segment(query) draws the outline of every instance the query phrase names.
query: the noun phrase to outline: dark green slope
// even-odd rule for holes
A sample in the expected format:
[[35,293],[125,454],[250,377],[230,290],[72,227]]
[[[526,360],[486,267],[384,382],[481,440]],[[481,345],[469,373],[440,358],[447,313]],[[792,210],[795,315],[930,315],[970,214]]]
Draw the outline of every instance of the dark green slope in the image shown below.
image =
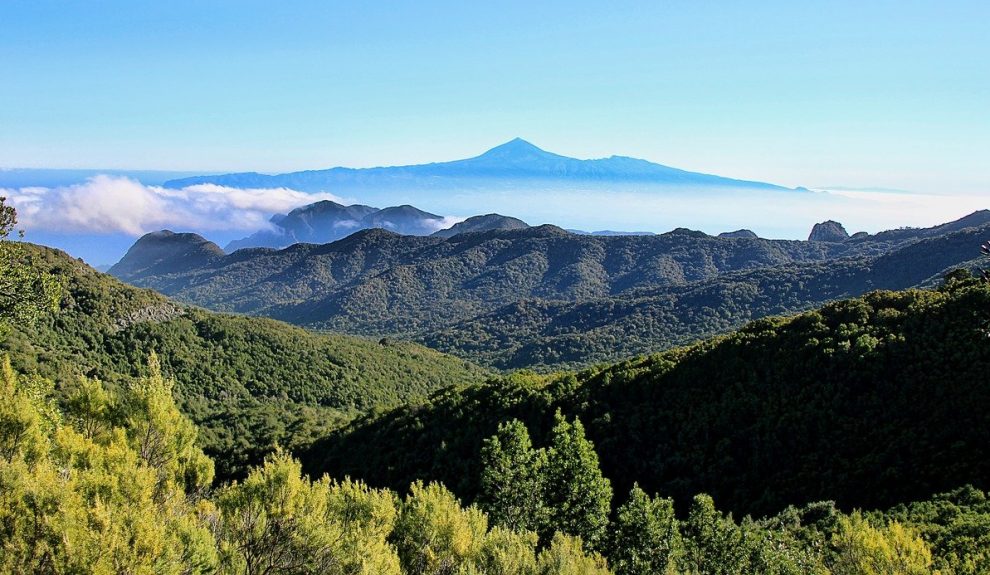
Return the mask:
[[53,249],[30,246],[36,264],[68,279],[60,313],[46,317],[33,326],[16,329],[0,347],[10,353],[16,368],[54,378],[62,384],[81,374],[123,384],[140,371],[150,352],[156,351],[167,373],[175,376],[180,404],[201,427],[208,452],[218,459],[222,473],[237,473],[245,462],[270,449],[275,442],[295,448],[361,411],[407,401],[452,384],[476,381],[486,372],[468,363],[411,343],[374,341],[346,336],[317,335],[274,320],[224,315],[177,304],[149,290],[132,288]]
[[735,513],[771,514],[789,504],[834,499],[843,507],[881,508],[970,482],[985,489],[990,483],[990,381],[986,376],[990,367],[990,288],[970,280],[943,291],[876,292],[789,318],[761,319],[737,332],[686,348],[571,375],[545,377],[515,375],[482,385],[457,387],[438,393],[425,402],[359,420],[315,444],[305,456],[309,472],[361,477],[378,484],[401,486],[416,478],[439,479],[470,501],[477,491],[480,442],[495,432],[498,422],[514,416],[527,422],[539,443],[544,437],[556,407],[581,418],[596,445],[605,472],[621,494],[636,480],[646,491],[672,495],[684,506],[695,493],[706,492]]
[[860,295],[874,289],[900,289],[932,285],[953,267],[973,268],[977,247],[990,233],[990,228],[981,227],[924,239],[876,257],[845,258],[833,261],[792,264],[723,274],[713,279],[688,284],[639,289],[617,296],[580,301],[522,300],[421,337],[422,341],[431,347],[501,369],[522,368],[577,368],[596,362],[611,361],[687,343],[736,328],[754,319],[812,309],[825,302]]
[[398,236],[382,230],[363,231],[329,245],[298,244],[283,250],[243,250],[184,269],[178,262],[165,273],[124,273],[141,254],[137,249],[113,268],[123,279],[211,309],[267,316],[312,328],[379,337],[383,335],[410,338],[478,362],[505,369],[574,367],[662,349],[739,326],[754,318],[809,309],[833,299],[859,295],[871,289],[912,287],[974,256],[974,229],[987,233],[990,212],[979,212],[955,222],[930,229],[900,230],[842,242],[768,240],[757,238],[716,238],[684,229],[657,236],[581,236],[550,226],[457,235],[451,238]]
[[216,309],[261,314],[301,324],[369,334],[414,332],[490,310],[527,296],[575,300],[619,294],[640,287],[679,284],[706,279],[723,272],[771,266],[798,261],[819,261],[869,249],[817,242],[716,239],[703,234],[671,233],[658,236],[579,236],[549,225],[519,230],[498,230],[449,238],[400,236],[381,230],[362,231],[337,242],[322,245],[298,244],[284,250],[244,250],[174,274],[119,273],[130,267],[126,257],[111,270],[124,280],[142,287],[150,287],[186,302]]

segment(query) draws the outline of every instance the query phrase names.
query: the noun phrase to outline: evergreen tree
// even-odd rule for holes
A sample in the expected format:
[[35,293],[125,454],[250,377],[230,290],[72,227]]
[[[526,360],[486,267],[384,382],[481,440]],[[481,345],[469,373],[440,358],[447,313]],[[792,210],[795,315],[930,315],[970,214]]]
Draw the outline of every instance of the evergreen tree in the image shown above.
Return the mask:
[[479,556],[471,566],[465,569],[466,575],[535,575],[537,567],[536,548],[538,537],[534,532],[518,532],[496,526],[487,534]]
[[612,489],[609,480],[602,475],[594,445],[585,436],[584,427],[576,417],[573,423],[567,421],[558,410],[555,416],[556,422],[551,434],[551,442],[547,452],[546,471],[544,475],[544,500],[549,509],[549,521],[542,527],[541,536],[542,541],[549,541],[555,531],[579,537],[593,549],[603,544],[607,527],[612,495]]
[[172,397],[174,382],[163,376],[157,355],[152,352],[148,364],[149,375],[138,380],[132,386],[128,411],[128,437],[133,447],[150,468],[157,470],[159,477],[159,485],[168,482],[175,482],[188,493],[204,489],[211,484],[214,472],[214,464],[196,444],[197,430],[194,424],[178,410]]
[[219,519],[216,527],[225,573],[240,575],[325,573],[331,575],[396,575],[400,573],[398,559],[385,539],[395,520],[394,501],[390,493],[371,490],[352,482],[335,484],[324,478],[314,482],[302,476],[300,464],[285,453],[278,452],[267,459],[263,466],[252,471],[243,483],[235,483],[224,489],[218,497]]
[[89,433],[72,418],[64,421],[51,398],[52,383],[16,376],[6,363],[0,377],[0,434],[5,457],[0,460],[0,573],[120,573],[181,575],[213,572],[217,565],[216,548],[204,521],[212,506],[207,502],[188,498],[176,481],[160,481],[159,470],[152,468],[131,446],[125,430],[103,421],[97,426],[103,433]]
[[676,562],[683,549],[672,499],[652,498],[635,484],[627,500],[617,511],[612,530],[609,558],[613,569],[617,575],[662,575],[676,572]]
[[546,463],[546,451],[533,448],[527,428],[521,421],[514,419],[508,422],[500,424],[496,435],[485,440],[481,454],[482,471],[479,500],[482,507],[488,514],[493,524],[515,531],[538,530],[547,520],[546,508],[543,499],[543,475]]
[[694,575],[737,575],[748,570],[748,551],[743,532],[730,516],[724,516],[717,511],[710,496],[702,494],[695,496],[688,518],[683,528],[685,552],[683,566],[686,571]]

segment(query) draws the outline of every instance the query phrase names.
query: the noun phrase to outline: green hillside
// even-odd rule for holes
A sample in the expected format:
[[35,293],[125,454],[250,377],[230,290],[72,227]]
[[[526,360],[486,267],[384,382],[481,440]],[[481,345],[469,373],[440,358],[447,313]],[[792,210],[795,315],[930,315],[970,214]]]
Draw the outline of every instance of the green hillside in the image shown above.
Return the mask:
[[613,361],[666,349],[729,331],[753,319],[814,309],[825,302],[851,297],[876,289],[897,289],[936,285],[951,268],[977,269],[977,247],[990,232],[984,227],[966,229],[918,241],[876,257],[844,258],[828,262],[797,263],[722,274],[712,279],[678,285],[639,289],[617,296],[580,301],[522,300],[421,337],[428,346],[498,368],[576,369],[596,362]]
[[210,309],[267,316],[312,328],[352,334],[406,338],[499,369],[539,368],[548,369],[575,368],[665,349],[738,327],[757,317],[808,310],[832,300],[857,296],[875,288],[900,289],[917,286],[976,255],[975,248],[988,232],[990,212],[979,212],[936,228],[896,230],[840,242],[767,240],[758,238],[718,238],[684,229],[657,236],[589,236],[573,234],[552,226],[462,234],[449,238],[400,236],[381,230],[366,230],[328,245],[298,244],[282,250],[246,249],[224,256],[211,251],[208,259],[188,256],[206,251],[199,236],[148,234],[111,271],[128,281]]
[[218,459],[220,476],[240,472],[246,462],[257,461],[276,444],[295,449],[358,413],[382,406],[399,404],[452,384],[477,381],[485,372],[467,362],[409,343],[315,334],[274,320],[218,314],[176,303],[149,290],[133,288],[47,247],[29,246],[36,267],[64,277],[67,282],[59,313],[42,317],[33,326],[17,326],[0,346],[0,351],[8,351],[16,369],[66,382],[81,374],[120,386],[141,373],[151,351],[157,352],[166,373],[176,378],[179,404],[202,428],[206,451]]
[[876,292],[792,317],[761,319],[732,334],[673,351],[573,374],[545,376],[517,374],[479,385],[454,387],[433,395],[427,401],[358,420],[315,444],[304,458],[310,472],[361,477],[376,485],[401,486],[416,478],[440,480],[470,501],[477,495],[481,441],[495,433],[500,422],[516,417],[528,425],[537,443],[545,440],[555,408],[582,420],[601,457],[602,469],[622,494],[636,481],[647,491],[672,495],[683,506],[694,493],[705,492],[736,513],[773,514],[787,505],[835,499],[840,506],[877,508],[915,499],[968,482],[986,488],[990,483],[990,455],[985,437],[990,425],[990,389],[986,375],[990,369],[990,286],[966,279],[939,291]]

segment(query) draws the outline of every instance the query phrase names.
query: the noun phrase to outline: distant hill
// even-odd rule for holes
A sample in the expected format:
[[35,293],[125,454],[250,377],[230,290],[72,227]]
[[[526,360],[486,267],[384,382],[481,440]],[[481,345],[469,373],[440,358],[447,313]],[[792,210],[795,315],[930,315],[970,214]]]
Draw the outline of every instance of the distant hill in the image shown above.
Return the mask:
[[449,228],[440,230],[432,234],[433,236],[447,238],[463,233],[470,233],[497,230],[505,230],[524,229],[530,227],[527,223],[516,218],[504,216],[497,214],[486,214],[488,215],[473,216]]
[[423,211],[410,205],[402,205],[382,209],[370,214],[363,219],[363,223],[369,228],[379,228],[405,235],[429,235],[442,226],[443,217]]
[[[283,250],[242,250],[195,268],[165,274],[119,273],[122,279],[212,309],[268,316],[309,327],[379,337],[385,335],[411,338],[501,368],[571,366],[659,349],[732,328],[761,316],[802,310],[832,299],[854,296],[879,287],[900,289],[918,285],[976,256],[987,229],[964,228],[953,234],[934,235],[933,229],[955,229],[950,226],[836,242],[767,240],[758,238],[718,238],[684,228],[653,236],[593,236],[572,234],[553,226],[459,234],[449,238],[400,236],[383,230],[365,230],[328,245],[298,244]],[[990,220],[987,213],[968,222]]]
[[761,182],[740,180],[682,170],[634,158],[619,156],[588,160],[575,159],[545,151],[524,140],[517,138],[475,157],[462,160],[417,165],[355,169],[341,167],[273,175],[254,173],[241,173],[184,178],[167,181],[164,186],[176,188],[205,183],[247,188],[264,188],[285,187],[305,191],[327,191],[364,198],[380,189],[473,189],[479,186],[510,186],[521,181],[534,181],[567,183],[584,182],[630,183],[686,187],[739,188],[784,191],[783,187]]
[[132,246],[121,260],[109,269],[111,274],[121,277],[128,277],[172,274],[204,266],[223,256],[225,252],[215,244],[196,234],[190,233],[175,233],[168,230],[164,230],[144,235]]
[[[156,351],[166,372],[176,378],[178,399],[184,411],[199,424],[206,450],[218,458],[221,476],[236,475],[276,445],[295,449],[360,412],[413,399],[451,384],[478,381],[486,372],[466,362],[411,343],[317,334],[273,320],[217,314],[177,303],[151,291],[134,288],[95,270],[57,250],[24,244],[31,252],[34,265],[66,278],[67,287],[58,314],[44,317],[34,326],[18,326],[0,346],[0,352],[8,352],[16,368],[70,383],[81,374],[123,386],[142,371],[150,352]],[[158,234],[139,242],[140,249],[160,253],[162,246],[172,246],[180,255],[203,243],[190,235]],[[129,267],[129,269],[176,270],[172,266]],[[214,253],[209,246],[201,252]]]
[[245,248],[260,247],[283,248],[296,243],[327,243],[341,239],[361,229],[381,228],[405,235],[429,235],[444,225],[444,218],[407,205],[381,209],[358,204],[347,206],[325,200],[297,208],[289,213],[275,215],[270,219],[274,230],[262,230],[242,239],[229,242],[225,249],[228,253]]

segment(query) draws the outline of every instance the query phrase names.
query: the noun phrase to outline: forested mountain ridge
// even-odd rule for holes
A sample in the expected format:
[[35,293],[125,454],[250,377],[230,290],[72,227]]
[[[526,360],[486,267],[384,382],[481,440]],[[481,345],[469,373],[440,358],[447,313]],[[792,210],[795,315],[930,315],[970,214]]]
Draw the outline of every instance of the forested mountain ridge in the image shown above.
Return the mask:
[[0,345],[0,352],[8,352],[16,369],[66,382],[84,374],[120,386],[138,375],[150,352],[157,352],[166,373],[176,378],[178,402],[201,428],[208,454],[222,454],[220,476],[243,472],[245,463],[256,462],[276,444],[293,449],[360,412],[405,401],[455,383],[474,382],[484,377],[486,372],[466,362],[411,343],[392,341],[380,343],[361,338],[316,334],[277,321],[219,314],[176,303],[152,291],[131,287],[53,249],[19,243],[30,253],[33,268],[49,271],[67,281],[58,313],[42,317],[34,325],[18,325]]
[[900,289],[936,286],[952,268],[978,269],[975,247],[990,233],[990,226],[930,237],[877,257],[844,258],[839,260],[785,265],[723,274],[715,278],[681,285],[637,289],[617,297],[595,298],[577,302],[534,299],[522,300],[423,336],[421,340],[429,346],[502,369],[524,366],[534,368],[578,368],[596,362],[611,361],[689,343],[701,338],[725,332],[760,317],[792,313],[814,308],[825,302],[859,295],[875,289]]
[[243,250],[182,269],[182,255],[169,273],[129,273],[131,259],[141,259],[140,250],[130,254],[110,271],[133,284],[156,289],[180,300],[218,310],[263,315],[310,327],[347,333],[408,337],[498,368],[575,366],[656,350],[729,329],[756,317],[808,309],[831,299],[858,295],[875,288],[909,288],[975,256],[972,247],[982,240],[970,225],[990,226],[990,212],[984,211],[936,228],[894,231],[839,242],[766,240],[758,238],[716,238],[685,229],[654,236],[589,236],[572,234],[553,226],[462,234],[449,238],[400,236],[380,230],[365,230],[328,245],[298,244],[282,250]]
[[669,494],[682,505],[702,490],[736,513],[773,514],[787,505],[826,499],[836,500],[841,507],[883,507],[967,482],[990,486],[990,460],[985,435],[990,426],[990,393],[985,375],[990,367],[990,286],[971,280],[954,279],[940,291],[875,292],[792,317],[759,319],[736,332],[688,347],[574,374],[547,376],[516,374],[481,385],[456,387],[437,393],[427,401],[356,421],[313,445],[304,459],[310,472],[357,475],[376,485],[402,485],[414,477],[440,480],[470,501],[478,494],[481,441],[495,433],[500,422],[515,418],[525,421],[537,443],[545,440],[555,408],[581,419],[598,450],[603,471],[621,493],[635,481],[647,491]]

